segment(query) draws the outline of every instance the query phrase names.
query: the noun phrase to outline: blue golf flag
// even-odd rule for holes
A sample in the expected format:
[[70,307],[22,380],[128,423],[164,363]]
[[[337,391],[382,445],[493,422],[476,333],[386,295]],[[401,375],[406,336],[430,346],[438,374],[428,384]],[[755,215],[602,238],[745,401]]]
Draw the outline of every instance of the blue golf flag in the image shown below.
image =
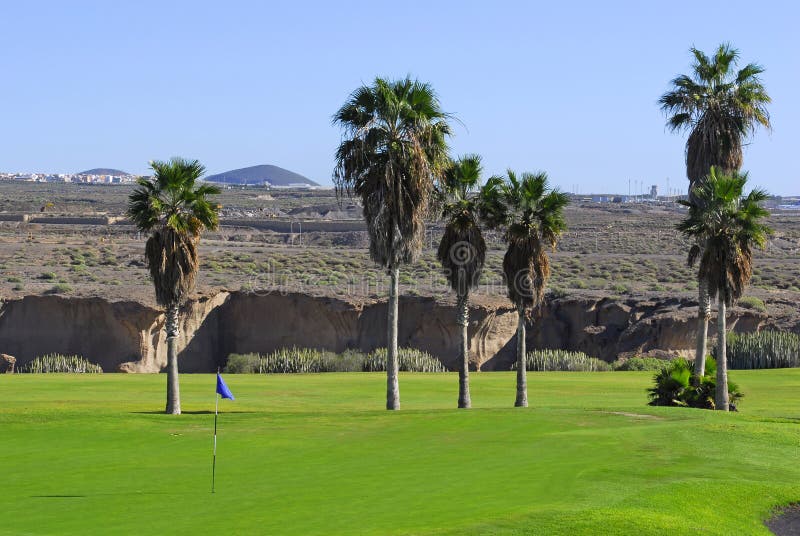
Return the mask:
[[220,395],[223,398],[235,400],[234,396],[218,372],[217,375],[217,380],[216,393]]

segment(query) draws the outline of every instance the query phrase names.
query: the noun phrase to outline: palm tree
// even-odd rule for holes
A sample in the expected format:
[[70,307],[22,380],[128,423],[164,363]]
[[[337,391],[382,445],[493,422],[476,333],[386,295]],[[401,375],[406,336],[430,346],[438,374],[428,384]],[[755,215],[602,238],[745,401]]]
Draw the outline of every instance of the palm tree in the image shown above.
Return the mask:
[[568,196],[555,189],[549,191],[546,173],[542,172],[535,174],[523,173],[519,179],[513,171],[508,170],[507,177],[491,177],[481,191],[481,214],[489,227],[503,229],[508,247],[503,260],[503,269],[510,299],[518,310],[517,347],[517,382],[516,407],[527,407],[526,351],[525,344],[526,333],[525,320],[529,308],[539,306],[543,299],[545,287],[550,274],[550,263],[547,253],[547,248],[555,249],[559,236],[566,228],[563,210],[569,201]]
[[447,168],[441,181],[440,194],[442,201],[442,214],[446,221],[445,230],[437,252],[437,257],[452,288],[457,293],[457,323],[460,327],[461,335],[459,350],[459,387],[458,408],[471,408],[469,385],[469,349],[468,345],[469,299],[470,290],[477,287],[485,261],[486,246],[479,224],[478,203],[475,195],[482,171],[480,156],[474,154],[465,156],[455,161]]
[[742,195],[748,174],[724,174],[711,167],[709,176],[695,188],[694,199],[680,202],[689,208],[687,218],[676,227],[696,242],[688,254],[691,266],[699,261],[698,278],[706,283],[711,298],[718,297],[718,346],[715,409],[729,411],[726,348],[726,306],[731,306],[742,294],[752,275],[753,246],[763,247],[772,230],[761,221],[770,213],[761,205],[767,198],[767,193],[759,188],[752,191],[746,196]]
[[387,409],[400,409],[397,360],[399,271],[400,265],[414,260],[421,249],[424,237],[424,220],[435,179],[441,172],[448,160],[446,138],[450,133],[447,114],[442,111],[437,97],[430,85],[408,78],[396,81],[376,78],[371,86],[363,86],[354,91],[332,120],[344,130],[343,139],[336,152],[336,166],[332,176],[339,192],[353,193],[360,197],[370,240],[370,258],[388,271],[391,281],[388,309],[387,376]]
[[[672,80],[673,89],[663,94],[659,100],[662,109],[668,117],[667,126],[672,131],[690,131],[686,144],[686,164],[690,199],[696,201],[693,191],[694,187],[708,175],[711,166],[716,166],[724,173],[733,173],[741,168],[743,158],[742,149],[744,140],[755,132],[759,125],[771,129],[769,117],[766,106],[771,100],[759,78],[764,69],[759,65],[751,63],[735,71],[740,53],[729,44],[721,44],[712,58],[695,48],[690,49],[695,59],[691,76],[681,75]],[[702,377],[704,373],[707,344],[707,329],[710,316],[710,299],[704,281],[698,281],[699,306],[695,372]]]
[[219,187],[207,184],[196,185],[197,180],[205,173],[205,168],[196,160],[190,161],[176,157],[167,162],[157,161],[149,163],[155,175],[151,178],[140,178],[137,182],[139,186],[131,193],[127,213],[140,231],[152,233],[146,243],[145,253],[148,266],[155,290],[157,304],[166,308],[167,360],[167,391],[166,414],[181,414],[178,375],[177,345],[179,308],[193,287],[199,267],[198,244],[202,229],[217,229],[219,205],[213,204],[207,197],[220,193]]

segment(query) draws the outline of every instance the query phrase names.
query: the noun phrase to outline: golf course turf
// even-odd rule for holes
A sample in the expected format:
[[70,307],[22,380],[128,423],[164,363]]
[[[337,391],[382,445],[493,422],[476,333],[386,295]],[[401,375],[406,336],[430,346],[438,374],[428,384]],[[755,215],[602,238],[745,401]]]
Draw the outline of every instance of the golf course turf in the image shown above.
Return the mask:
[[0,375],[0,491],[2,495],[0,535],[167,534],[393,535],[398,534],[470,535],[577,534],[770,534],[762,523],[775,507],[800,500],[800,370],[731,371],[745,395],[738,414],[645,405],[653,373],[529,373],[529,409],[514,409],[514,373],[473,373],[471,379],[473,410],[455,410],[458,382],[456,374],[400,374],[402,411],[384,411],[385,375],[356,373],[309,375],[224,375],[236,401],[221,400],[215,495],[210,494],[215,376],[183,374],[181,381],[183,416],[163,415],[165,375]]

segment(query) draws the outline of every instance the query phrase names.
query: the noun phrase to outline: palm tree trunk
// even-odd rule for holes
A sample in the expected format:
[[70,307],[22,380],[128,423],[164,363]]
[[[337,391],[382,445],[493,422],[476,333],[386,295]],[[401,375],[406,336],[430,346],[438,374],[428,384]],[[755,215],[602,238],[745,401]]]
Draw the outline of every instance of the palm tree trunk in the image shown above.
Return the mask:
[[705,363],[707,352],[707,340],[708,324],[711,314],[711,307],[708,292],[707,282],[701,278],[699,281],[698,292],[699,303],[698,306],[698,328],[694,369],[697,376],[703,377],[705,372]]
[[528,407],[527,392],[526,355],[526,348],[525,309],[521,305],[518,310],[517,345],[517,390],[515,403],[515,407]]
[[400,401],[398,377],[398,306],[399,284],[399,267],[390,268],[391,284],[388,307],[388,329],[387,352],[387,362],[386,366],[387,376],[387,393],[386,410],[400,410]]
[[471,401],[469,389],[469,373],[468,322],[469,318],[468,299],[468,292],[457,297],[457,312],[458,316],[457,321],[461,331],[459,367],[459,389],[458,408],[471,408]]
[[181,414],[179,386],[177,346],[178,326],[178,308],[177,304],[172,304],[167,307],[166,314],[167,354],[167,389],[166,414]]
[[726,305],[721,291],[719,297],[717,326],[718,333],[717,371],[715,401],[716,410],[729,411],[729,399],[726,350]]

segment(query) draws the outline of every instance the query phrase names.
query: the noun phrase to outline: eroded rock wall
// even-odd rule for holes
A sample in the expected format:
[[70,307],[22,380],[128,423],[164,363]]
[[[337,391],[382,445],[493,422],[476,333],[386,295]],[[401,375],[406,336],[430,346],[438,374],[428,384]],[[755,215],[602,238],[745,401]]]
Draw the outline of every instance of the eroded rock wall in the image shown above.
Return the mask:
[[[183,372],[211,372],[224,365],[229,353],[264,352],[291,346],[327,349],[339,352],[351,348],[369,351],[386,343],[386,303],[313,296],[299,293],[250,294],[222,292],[190,302],[181,310],[180,365]],[[134,301],[108,302],[99,298],[68,298],[56,296],[30,296],[0,304],[0,351],[17,356],[19,368],[37,356],[49,353],[78,354],[102,366],[105,371],[158,372],[166,365],[166,343],[163,331],[163,313]],[[528,348],[558,348],[579,351],[610,361],[618,356],[661,350],[693,357],[697,308],[688,300],[614,300],[606,298],[573,297],[547,301],[528,323]],[[399,344],[424,349],[441,359],[447,366],[455,369],[458,331],[454,302],[422,297],[405,297],[400,300]],[[473,366],[484,370],[507,369],[514,360],[516,313],[503,299],[476,297],[472,306],[469,329]],[[748,332],[768,326],[774,321],[763,314],[734,308],[729,321],[735,331]],[[708,331],[715,336],[713,321]]]

